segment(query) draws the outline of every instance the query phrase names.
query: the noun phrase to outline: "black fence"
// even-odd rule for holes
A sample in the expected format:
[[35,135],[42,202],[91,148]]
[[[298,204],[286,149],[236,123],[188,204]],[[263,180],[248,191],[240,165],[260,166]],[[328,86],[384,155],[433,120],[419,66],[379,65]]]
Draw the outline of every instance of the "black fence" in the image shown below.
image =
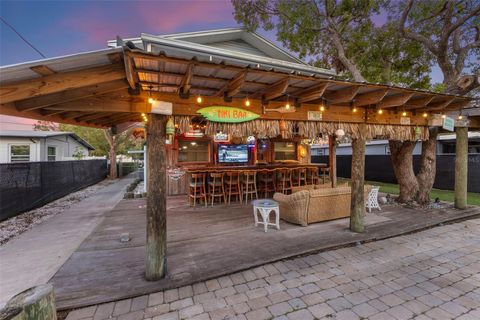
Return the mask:
[[106,160],[81,160],[77,161],[39,162],[5,164],[0,164],[0,221],[17,215],[25,211],[41,206],[75,191],[96,183],[104,179],[107,174],[107,164]]
[[[365,180],[391,183],[397,183],[392,164],[390,155],[366,155],[365,164]],[[434,188],[446,190],[454,190],[455,172],[455,155],[437,155],[436,170],[436,176]],[[480,192],[480,154],[475,154],[468,157],[468,192]],[[351,178],[351,155],[337,155],[337,177]],[[312,162],[317,163],[328,163],[328,156],[312,156]],[[417,173],[420,166],[420,155],[413,155],[414,172]]]

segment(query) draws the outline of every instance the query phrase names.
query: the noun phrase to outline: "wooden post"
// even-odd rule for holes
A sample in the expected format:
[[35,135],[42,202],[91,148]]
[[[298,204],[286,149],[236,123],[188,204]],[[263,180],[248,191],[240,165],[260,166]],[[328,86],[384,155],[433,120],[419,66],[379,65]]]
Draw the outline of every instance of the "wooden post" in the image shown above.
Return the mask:
[[147,160],[148,168],[146,168],[148,177],[147,206],[147,234],[146,257],[146,279],[152,281],[158,280],[164,277],[166,272],[166,173],[166,159],[165,152],[166,124],[167,120],[166,116],[151,114],[147,123]]
[[[364,196],[364,179],[365,157],[365,145],[366,141],[364,137],[362,136],[352,140],[352,152],[351,185],[351,205],[350,228],[351,231],[360,233],[364,231],[365,201]],[[362,135],[365,130],[360,130]],[[364,129],[366,125],[361,125]]]
[[468,127],[456,127],[456,147],[455,170],[455,191],[454,193],[455,197],[454,202],[455,208],[460,209],[465,209],[467,205],[467,194],[468,172]]
[[330,177],[332,188],[335,188],[337,184],[336,154],[335,135],[329,135],[328,140],[329,138],[329,157]]
[[0,319],[25,320],[56,320],[57,316],[53,286],[49,283],[44,285],[40,285],[26,290],[18,294],[9,300],[5,306],[4,309],[0,310]]

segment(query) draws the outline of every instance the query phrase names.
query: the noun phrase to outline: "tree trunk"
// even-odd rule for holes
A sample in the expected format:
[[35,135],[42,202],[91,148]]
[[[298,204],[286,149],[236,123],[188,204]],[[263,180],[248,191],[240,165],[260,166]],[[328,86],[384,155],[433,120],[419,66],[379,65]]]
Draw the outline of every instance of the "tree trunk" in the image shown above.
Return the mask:
[[363,138],[352,139],[352,157],[351,180],[351,204],[350,227],[351,231],[360,233],[364,231],[365,202],[364,195],[364,179],[365,157],[365,139]]
[[20,320],[56,320],[57,316],[53,286],[50,284],[46,284],[30,288],[18,294],[9,300],[6,305],[5,308],[0,311],[0,318]]
[[400,193],[397,202],[404,203],[414,200],[416,194],[417,194],[419,186],[413,169],[413,157],[412,155],[416,142],[412,141],[403,141],[389,140],[389,144],[393,169],[399,185]]
[[465,209],[467,205],[467,197],[468,175],[468,127],[456,127],[456,146],[455,169],[455,199],[454,204],[457,209]]
[[427,204],[430,202],[430,198],[429,194],[433,186],[436,174],[436,153],[438,129],[437,126],[429,129],[430,132],[428,140],[422,142],[422,150],[420,168],[416,178],[417,180],[419,189],[415,199],[419,204]]
[[337,175],[336,154],[335,135],[329,135],[329,158],[330,176],[331,184],[332,188],[335,188],[337,184]]
[[117,172],[116,153],[116,149],[114,146],[110,146],[109,155],[110,164],[109,177],[111,179],[116,179],[117,177]]
[[158,280],[164,277],[166,272],[166,171],[166,160],[165,151],[166,127],[167,117],[162,115],[152,114],[147,124],[147,158],[148,168],[146,168],[148,176],[147,207],[147,234],[146,257],[146,279],[152,281]]

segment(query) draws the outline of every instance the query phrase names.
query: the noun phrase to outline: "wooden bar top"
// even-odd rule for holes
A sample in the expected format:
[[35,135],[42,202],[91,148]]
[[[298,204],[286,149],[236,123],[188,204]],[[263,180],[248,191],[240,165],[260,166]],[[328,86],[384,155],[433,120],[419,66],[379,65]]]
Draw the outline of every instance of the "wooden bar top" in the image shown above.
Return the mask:
[[306,164],[294,163],[277,163],[275,164],[268,164],[246,165],[214,165],[194,166],[190,166],[182,167],[188,172],[200,172],[223,171],[246,170],[272,170],[286,168],[297,168],[316,167],[318,168],[327,167],[327,164],[321,163]]

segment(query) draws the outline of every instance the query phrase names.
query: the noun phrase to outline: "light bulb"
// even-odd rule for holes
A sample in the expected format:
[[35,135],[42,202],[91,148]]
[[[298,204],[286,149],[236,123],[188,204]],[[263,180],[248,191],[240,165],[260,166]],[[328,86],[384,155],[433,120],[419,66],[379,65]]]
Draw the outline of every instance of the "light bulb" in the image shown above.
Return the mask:
[[286,103],[285,107],[287,110],[290,109],[290,105],[287,101],[287,105]]
[[403,118],[404,117],[408,114],[404,111],[402,113]]
[[149,103],[152,104],[153,104],[154,100],[151,96],[148,100]]
[[144,117],[146,116],[145,113],[141,113],[141,116]]
[[442,114],[442,118],[445,119],[446,117],[446,115],[444,114]]
[[424,119],[425,118],[429,115],[425,112],[423,114]]
[[358,112],[357,111],[357,108],[354,107],[352,111],[354,113]]
[[378,114],[383,114],[383,110],[381,109],[379,109],[378,112]]
[[458,117],[459,120],[462,120],[463,118],[462,114],[461,116],[460,114]]
[[197,98],[197,103],[202,103],[202,98],[203,97],[199,96]]
[[325,107],[323,106],[321,106],[320,109],[321,112],[325,111]]
[[248,98],[247,98],[245,102],[245,106],[249,107],[251,103],[250,102]]

